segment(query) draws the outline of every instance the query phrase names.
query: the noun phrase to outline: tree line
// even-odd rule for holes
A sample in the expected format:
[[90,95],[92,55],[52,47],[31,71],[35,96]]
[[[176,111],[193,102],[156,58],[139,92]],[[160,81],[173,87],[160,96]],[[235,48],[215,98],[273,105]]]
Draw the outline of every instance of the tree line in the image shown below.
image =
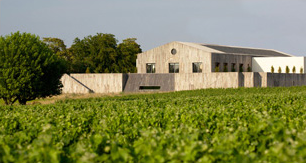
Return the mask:
[[64,73],[119,73],[136,72],[136,55],[142,51],[139,44],[137,44],[135,38],[129,38],[124,40],[119,45],[114,35],[99,33],[93,36],[88,36],[82,39],[76,38],[70,48],[67,48],[63,41],[58,38],[44,38],[41,40],[39,36],[33,34],[16,32],[6,36],[0,36],[0,98],[8,105],[14,104],[17,100],[21,104],[26,104],[26,102],[38,98],[44,98],[60,94],[62,86],[60,79]]
[[90,35],[82,39],[75,38],[71,47],[67,48],[62,39],[56,38],[43,38],[43,40],[52,50],[56,55],[65,60],[67,68],[67,73],[129,73],[136,73],[136,62],[137,54],[142,52],[140,45],[136,42],[136,38],[128,38],[122,41],[122,43],[118,44],[118,41],[113,34],[97,33],[95,36]]

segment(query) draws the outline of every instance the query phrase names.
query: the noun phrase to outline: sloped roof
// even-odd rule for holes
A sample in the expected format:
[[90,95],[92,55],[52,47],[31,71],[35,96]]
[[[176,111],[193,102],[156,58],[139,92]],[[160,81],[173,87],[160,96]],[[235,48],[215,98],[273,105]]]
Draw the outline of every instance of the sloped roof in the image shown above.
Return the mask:
[[220,45],[204,44],[195,43],[183,42],[179,42],[181,43],[190,46],[207,51],[207,52],[216,53],[234,54],[243,55],[262,56],[270,56],[291,57],[292,55],[281,52],[274,50],[268,49],[250,48],[243,47],[225,46]]

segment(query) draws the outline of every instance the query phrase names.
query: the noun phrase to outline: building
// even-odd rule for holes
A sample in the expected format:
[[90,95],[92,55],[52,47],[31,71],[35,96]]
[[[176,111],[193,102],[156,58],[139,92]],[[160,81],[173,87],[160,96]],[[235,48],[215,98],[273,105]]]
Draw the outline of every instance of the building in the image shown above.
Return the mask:
[[[64,86],[63,93],[108,93],[131,92],[156,91],[175,91],[199,89],[212,88],[227,88],[250,87],[266,87],[289,86],[297,86],[306,85],[305,62],[305,57],[297,57],[281,52],[275,50],[239,47],[204,44],[181,42],[172,42],[138,54],[136,63],[137,73],[127,74],[72,74],[63,76],[62,81]],[[275,67],[275,73],[271,73],[271,66]],[[287,65],[289,69],[289,73],[285,73]],[[279,68],[282,69],[282,73],[277,73]],[[293,72],[293,67],[295,67],[296,72]]]
[[271,72],[271,65],[277,70],[280,66],[284,73],[287,65],[292,70],[294,65],[298,69],[302,68],[305,72],[305,57],[295,57],[289,54],[288,54],[274,50],[250,48],[227,46],[180,42],[172,42],[137,55],[137,67],[138,73],[196,73],[225,72]]

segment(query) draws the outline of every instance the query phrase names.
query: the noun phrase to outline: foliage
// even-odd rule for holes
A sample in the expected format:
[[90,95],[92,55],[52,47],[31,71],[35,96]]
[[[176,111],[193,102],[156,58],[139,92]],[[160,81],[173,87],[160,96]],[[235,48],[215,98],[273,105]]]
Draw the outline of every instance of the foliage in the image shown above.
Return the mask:
[[290,71],[289,67],[287,65],[286,67],[286,73],[289,73]]
[[247,70],[247,72],[252,72],[252,68],[248,65]]
[[60,92],[61,84],[60,79],[65,70],[64,63],[49,49],[47,45],[40,41],[39,37],[28,33],[23,33],[17,32],[0,38],[0,97],[4,100],[6,104],[12,104],[17,101],[21,104],[26,104],[27,101],[59,94]]
[[228,72],[228,70],[227,65],[224,65],[223,73],[224,72]]
[[302,67],[301,66],[300,71],[301,74],[305,72],[304,71]]
[[216,66],[215,68],[215,72],[219,72],[219,66]]
[[217,162],[306,162],[306,141],[305,131],[306,125],[305,121],[306,113],[306,87],[291,87],[289,88],[265,88],[213,89],[141,95],[127,95],[111,97],[61,101],[53,105],[15,106],[4,106],[0,108],[0,162],[63,162],[67,163],[74,162]]
[[278,73],[282,73],[281,67],[279,67],[278,72]]
[[239,67],[239,72],[243,72],[244,70],[243,71],[243,66],[241,64]]
[[136,38],[130,38],[123,40],[123,42],[118,45],[117,52],[118,53],[117,60],[119,68],[119,71],[123,73],[128,73],[128,72],[132,73],[136,73],[136,64],[137,54],[142,52],[142,51],[140,47],[141,46],[136,43]]
[[90,68],[88,66],[85,72],[86,73],[91,73]]
[[232,66],[231,72],[236,72],[236,70],[234,66]]
[[296,67],[294,65],[292,71],[294,73],[296,73]]
[[116,73],[120,72],[124,73],[129,72],[136,72],[136,55],[141,52],[140,45],[137,44],[135,38],[130,38],[125,40],[117,46],[117,41],[114,35],[108,34],[99,33],[93,36],[88,36],[81,40],[77,38],[75,39],[73,44],[69,50],[70,50],[73,56],[71,66],[70,72],[77,73],[84,73],[88,67],[95,73]]
[[274,73],[274,68],[275,67],[271,66],[271,73]]

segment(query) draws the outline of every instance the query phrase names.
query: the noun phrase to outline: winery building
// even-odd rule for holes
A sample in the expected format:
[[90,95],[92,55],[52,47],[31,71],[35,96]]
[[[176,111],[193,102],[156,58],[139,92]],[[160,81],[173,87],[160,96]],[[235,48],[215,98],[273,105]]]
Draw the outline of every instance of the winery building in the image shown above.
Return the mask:
[[[172,42],[138,54],[136,63],[137,73],[117,74],[72,74],[63,76],[62,81],[64,86],[63,93],[86,93],[90,92],[99,93],[140,92],[147,91],[173,91],[214,88],[260,87],[293,86],[306,85],[305,64],[305,57],[297,57],[281,52],[275,50],[251,48],[215,45],[183,42]],[[275,69],[274,73],[271,72],[271,66]],[[290,73],[285,73],[287,66]],[[282,72],[278,73],[279,68]]]

